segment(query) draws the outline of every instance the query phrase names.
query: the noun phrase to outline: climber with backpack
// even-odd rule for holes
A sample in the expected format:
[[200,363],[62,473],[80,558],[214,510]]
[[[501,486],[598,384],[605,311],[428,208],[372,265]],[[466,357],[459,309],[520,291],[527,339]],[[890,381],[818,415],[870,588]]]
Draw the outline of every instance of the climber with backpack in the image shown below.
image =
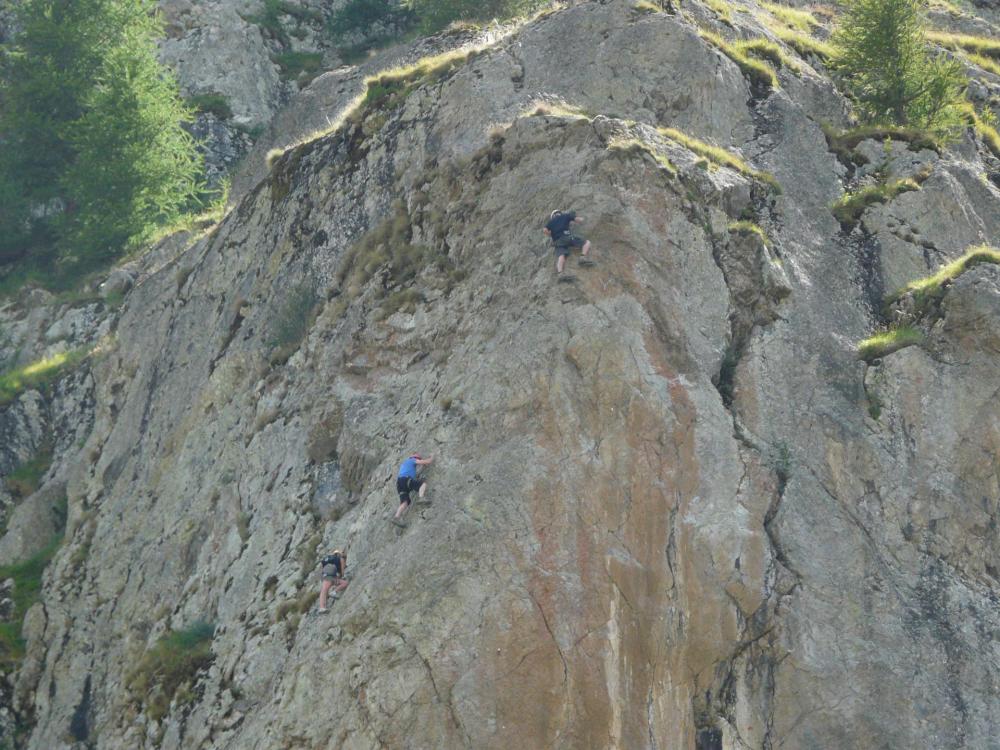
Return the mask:
[[407,524],[401,519],[411,504],[410,492],[418,490],[418,498],[424,502],[428,502],[423,500],[427,487],[426,481],[417,477],[418,467],[428,465],[433,462],[433,457],[429,456],[426,459],[415,453],[406,458],[400,467],[397,478],[397,490],[400,500],[400,504],[394,516],[389,520],[395,525],[402,528]]
[[569,231],[573,222],[583,222],[582,217],[577,216],[576,211],[566,211],[554,210],[550,215],[550,219],[543,229],[544,233],[551,238],[557,257],[556,274],[562,274],[565,266],[566,258],[574,247],[582,248],[580,265],[593,265],[587,257],[590,249],[590,242]]
[[323,557],[321,561],[322,571],[321,576],[322,582],[319,597],[319,614],[327,613],[327,598],[331,588],[333,589],[332,598],[335,599],[339,598],[339,593],[345,590],[349,583],[345,575],[347,559],[347,553],[340,550],[335,550],[328,555]]

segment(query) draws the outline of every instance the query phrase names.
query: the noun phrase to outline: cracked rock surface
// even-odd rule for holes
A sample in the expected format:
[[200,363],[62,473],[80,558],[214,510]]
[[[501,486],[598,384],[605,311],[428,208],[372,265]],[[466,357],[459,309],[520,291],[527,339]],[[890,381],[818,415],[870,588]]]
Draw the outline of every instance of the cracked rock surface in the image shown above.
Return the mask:
[[[847,234],[830,212],[847,179],[819,124],[842,117],[845,105],[825,77],[805,64],[768,95],[755,94],[732,62],[702,41],[688,16],[643,13],[619,1],[577,4],[512,32],[443,77],[365,108],[335,133],[284,154],[217,227],[193,244],[164,247],[139,269],[115,321],[115,345],[87,366],[92,431],[61,448],[55,466],[68,498],[67,533],[25,624],[27,653],[10,691],[30,748],[685,748],[988,748],[996,737],[999,406],[996,400],[1000,269],[980,265],[949,287],[929,341],[866,366],[853,348],[877,324],[871,289],[957,256],[995,220],[1000,192],[964,177],[988,158],[973,141],[935,164],[921,190],[865,214],[872,223]],[[129,676],[162,634],[200,620],[215,624],[211,662],[156,715]],[[577,209],[597,266],[569,265],[575,280],[557,284],[540,228],[553,208]],[[413,506],[403,531],[390,525],[398,461],[412,450],[433,454],[427,505]],[[654,129],[659,124],[738,152],[782,184],[780,195],[754,177],[712,164]],[[317,559],[332,547],[348,548],[351,586],[324,616],[303,596],[318,587]],[[888,224],[967,195],[966,214],[918,227],[934,245],[933,258]],[[316,299],[300,341],[288,348],[280,328],[304,288]],[[419,259],[409,279],[370,259],[381,243]],[[588,115],[529,113],[539,96],[579,107]],[[568,68],[559,41],[570,38],[594,54]],[[738,232],[730,225],[749,216],[767,235]]]

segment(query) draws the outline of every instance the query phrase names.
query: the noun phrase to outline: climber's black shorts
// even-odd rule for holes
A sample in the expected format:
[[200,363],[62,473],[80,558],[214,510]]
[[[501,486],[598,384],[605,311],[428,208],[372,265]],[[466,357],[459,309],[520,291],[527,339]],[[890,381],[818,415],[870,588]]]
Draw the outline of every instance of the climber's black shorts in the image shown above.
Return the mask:
[[585,241],[580,237],[573,234],[567,233],[554,242],[554,248],[557,255],[569,255],[573,247],[582,248]]
[[420,479],[404,477],[397,477],[397,491],[400,498],[400,502],[411,504],[410,491],[419,491],[420,487],[425,483]]

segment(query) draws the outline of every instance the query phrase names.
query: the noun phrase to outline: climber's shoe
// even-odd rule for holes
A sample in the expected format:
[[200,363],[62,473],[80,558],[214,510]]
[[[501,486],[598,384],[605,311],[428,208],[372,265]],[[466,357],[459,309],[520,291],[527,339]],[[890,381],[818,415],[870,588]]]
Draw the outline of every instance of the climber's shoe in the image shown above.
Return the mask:
[[581,257],[578,262],[578,265],[582,267],[588,267],[586,268],[592,267],[595,265],[594,261],[586,257]]
[[400,519],[394,517],[390,519],[390,523],[400,528],[406,528],[407,524]]
[[557,276],[557,282],[562,283],[572,283],[576,281],[576,277],[567,273],[563,272]]
[[318,608],[317,613],[318,614],[325,614],[329,612],[329,608]]

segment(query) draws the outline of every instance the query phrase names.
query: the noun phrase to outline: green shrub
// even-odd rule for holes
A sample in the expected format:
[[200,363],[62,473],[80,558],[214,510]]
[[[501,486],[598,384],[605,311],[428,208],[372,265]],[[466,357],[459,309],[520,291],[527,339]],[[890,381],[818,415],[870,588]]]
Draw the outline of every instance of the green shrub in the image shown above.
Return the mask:
[[953,50],[960,50],[989,58],[1000,59],[1000,40],[988,37],[933,31],[925,31],[926,40]]
[[944,138],[954,138],[962,122],[956,108],[960,103],[967,82],[959,62],[930,54],[925,40],[922,16],[922,0],[845,0],[843,13],[832,38],[835,51],[833,65],[867,120],[877,123],[914,126],[931,130]]
[[51,540],[45,548],[22,562],[0,567],[0,581],[14,579],[13,612],[9,619],[0,623],[0,673],[14,670],[24,656],[25,644],[22,635],[23,619],[28,609],[40,599],[43,573],[58,549],[62,538],[61,533]]
[[925,339],[924,334],[918,329],[912,326],[901,326],[880,332],[860,342],[857,347],[858,357],[863,360],[869,362],[882,357],[909,346],[922,344]]
[[154,720],[162,718],[167,712],[174,697],[191,696],[191,689],[198,672],[208,666],[214,659],[211,649],[215,629],[214,625],[200,621],[183,630],[167,632],[155,645],[144,653],[138,665],[126,678],[126,686],[138,702],[145,705],[147,714]]

